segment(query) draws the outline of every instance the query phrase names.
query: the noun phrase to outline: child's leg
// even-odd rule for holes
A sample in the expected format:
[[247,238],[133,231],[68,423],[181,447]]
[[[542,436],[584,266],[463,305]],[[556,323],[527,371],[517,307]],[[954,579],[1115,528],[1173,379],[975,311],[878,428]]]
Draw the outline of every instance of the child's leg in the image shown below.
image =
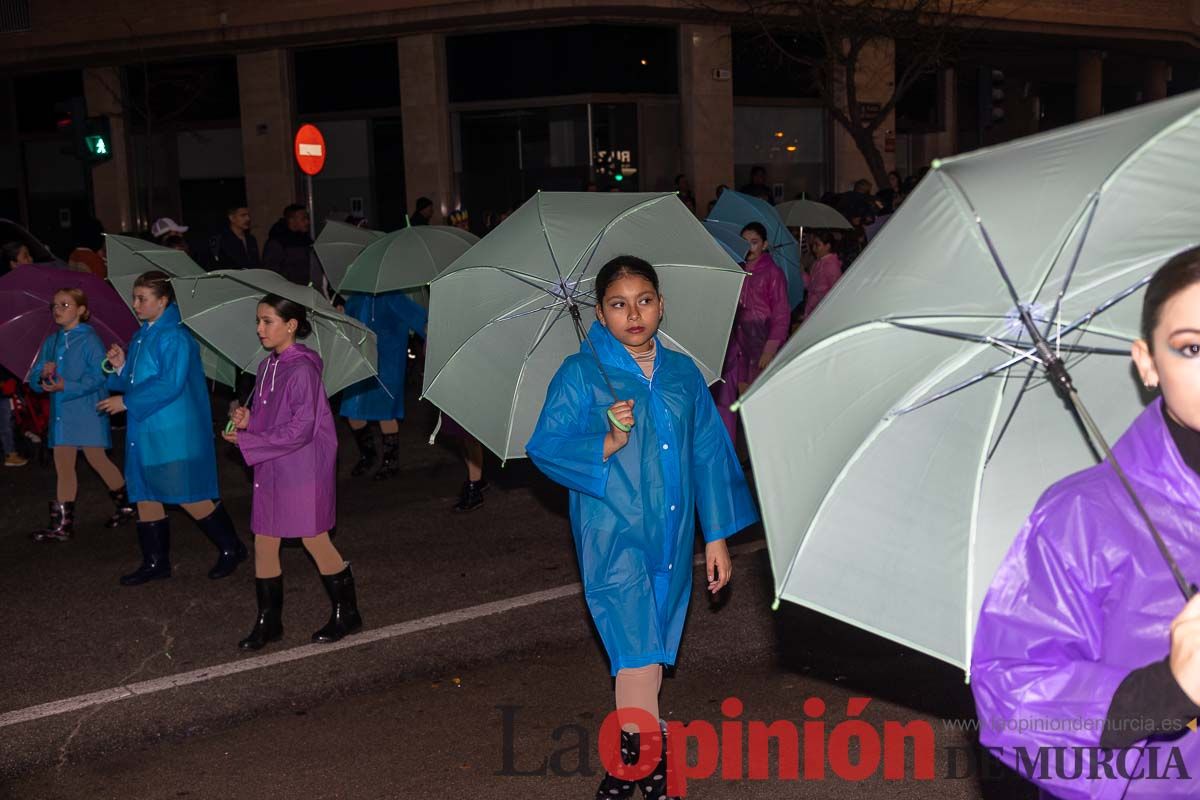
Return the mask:
[[316,562],[320,573],[324,575],[335,575],[342,572],[345,568],[345,563],[326,532],[314,537],[307,537],[302,539],[305,548]]
[[0,396],[0,455],[5,455],[16,452],[13,429],[11,398]]
[[355,431],[360,430],[366,427],[368,423],[364,420],[348,419],[348,423],[350,428]]
[[166,513],[162,504],[155,501],[139,501],[137,504],[138,520],[141,522],[152,522],[162,520],[166,518]]
[[397,419],[391,419],[389,420],[382,420],[380,423],[380,429],[383,434],[397,434],[399,427]]
[[86,461],[100,476],[109,490],[114,491],[124,488],[125,482],[123,476],[118,468],[109,458],[105,450],[99,447],[85,447],[83,450]]
[[[644,710],[656,720],[660,719],[658,698],[662,681],[662,664],[655,664],[642,667],[622,669],[618,671],[615,683],[615,691],[616,707],[619,711],[627,708]],[[621,716],[622,730],[634,733],[637,729],[637,725]]]
[[75,469],[77,450],[74,446],[57,446],[52,449],[57,479],[57,501],[61,503],[72,502],[76,500],[78,485]]
[[483,475],[483,449],[481,444],[475,438],[471,437],[462,439],[463,443],[464,458],[467,468],[469,481],[474,482],[482,481]]
[[195,520],[202,520],[212,515],[216,507],[214,502],[210,500],[204,500],[196,502],[181,504],[181,507]]
[[259,535],[255,534],[254,539],[255,565],[255,577],[261,579],[266,579],[278,577],[282,574],[279,552],[280,554],[281,538]]

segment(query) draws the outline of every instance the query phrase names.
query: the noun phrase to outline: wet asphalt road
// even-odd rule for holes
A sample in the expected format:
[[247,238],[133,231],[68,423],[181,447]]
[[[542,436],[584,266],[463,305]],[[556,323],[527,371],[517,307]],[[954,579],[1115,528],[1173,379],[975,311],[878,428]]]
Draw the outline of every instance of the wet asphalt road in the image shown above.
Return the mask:
[[[0,659],[0,798],[591,798],[599,778],[595,736],[613,701],[607,664],[576,589],[578,575],[562,492],[523,461],[487,466],[494,485],[483,508],[467,516],[449,512],[465,475],[452,445],[425,445],[434,417],[427,404],[417,404],[402,427],[402,473],[386,483],[349,479],[354,444],[342,428],[337,545],[353,564],[366,628],[388,634],[373,641],[61,713],[27,712],[20,722],[2,724],[22,710],[107,689],[239,664],[249,658],[235,648],[254,618],[253,575],[249,563],[227,580],[206,579],[214,552],[185,514],[172,514],[174,578],[140,587],[120,588],[115,578],[138,563],[133,528],[106,531],[100,525],[110,511],[99,480],[82,464],[77,538],[66,545],[34,545],[25,534],[43,522],[53,469],[34,466],[0,471],[6,513],[0,531],[0,578],[3,582],[5,658]],[[972,748],[971,734],[945,727],[944,719],[972,719],[973,705],[960,671],[797,607],[770,612],[771,574],[758,528],[737,536],[734,585],[718,606],[696,591],[677,671],[663,684],[662,709],[667,720],[722,722],[721,701],[733,695],[744,703],[741,721],[806,721],[805,699],[823,699],[827,730],[846,720],[849,697],[872,698],[861,717],[881,731],[884,721],[928,721],[935,735],[935,778],[907,779],[844,780],[828,770],[823,781],[693,779],[689,797],[1025,798],[1036,794],[988,761],[956,756],[959,778],[948,778],[950,747]],[[301,549],[285,549],[285,640],[262,653],[305,654],[311,632],[322,625],[329,609],[314,569]],[[224,498],[245,534],[249,516],[249,482],[221,444],[218,452]],[[509,609],[504,601],[556,588],[552,598]],[[476,609],[462,621],[446,618],[388,629],[460,609]]]

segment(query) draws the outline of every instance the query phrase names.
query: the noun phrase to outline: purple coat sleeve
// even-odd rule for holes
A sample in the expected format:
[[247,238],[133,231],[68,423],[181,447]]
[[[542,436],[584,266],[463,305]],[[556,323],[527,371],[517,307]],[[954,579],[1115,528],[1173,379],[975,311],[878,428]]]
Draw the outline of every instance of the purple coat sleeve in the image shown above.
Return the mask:
[[[315,369],[306,368],[295,371],[284,389],[281,407],[275,410],[265,429],[239,431],[237,441],[246,463],[251,466],[287,455],[313,441],[316,425],[316,415],[319,399],[318,393],[323,392],[319,373]],[[256,427],[252,416],[251,427]]]
[[1011,767],[1061,799],[1122,797],[1126,780],[1060,779],[1052,769],[1046,781],[1028,767],[1044,747],[1097,748],[1113,695],[1130,670],[1105,661],[1104,610],[1113,572],[1094,540],[1117,515],[1094,500],[1068,491],[1041,500],[1000,566],[984,602],[974,640],[971,677],[980,728],[980,742]]
[[791,310],[788,297],[787,281],[781,269],[777,269],[772,272],[772,279],[769,285],[770,295],[768,299],[770,304],[770,327],[768,337],[768,342],[775,342],[778,346],[787,340],[790,326]]

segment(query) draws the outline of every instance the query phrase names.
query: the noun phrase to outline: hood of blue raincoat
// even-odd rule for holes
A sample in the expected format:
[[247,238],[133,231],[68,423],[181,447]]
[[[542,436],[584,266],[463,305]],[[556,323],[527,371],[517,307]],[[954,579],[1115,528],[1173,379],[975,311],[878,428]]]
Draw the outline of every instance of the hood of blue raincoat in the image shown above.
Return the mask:
[[[594,347],[601,364],[617,368],[640,375],[642,371],[625,346],[601,323],[597,319],[588,332],[588,340],[580,343],[580,353],[590,358]],[[663,347],[657,333],[654,338],[656,349],[654,368],[656,372],[663,360]]]

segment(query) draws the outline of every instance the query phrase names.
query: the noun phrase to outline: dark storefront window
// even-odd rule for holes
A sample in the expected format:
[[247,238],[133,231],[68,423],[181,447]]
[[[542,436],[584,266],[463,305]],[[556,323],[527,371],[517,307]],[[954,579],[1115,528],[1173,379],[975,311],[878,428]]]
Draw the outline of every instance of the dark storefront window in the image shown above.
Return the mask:
[[678,92],[678,33],[673,27],[589,25],[447,37],[446,46],[450,102],[469,102],[601,92],[671,94]]
[[124,96],[131,126],[135,129],[143,128],[148,108],[153,128],[165,125],[185,128],[187,123],[240,119],[240,106],[236,58],[230,57],[220,58],[171,62],[160,62],[126,67],[126,92]]
[[[760,31],[734,31],[732,39],[732,71],[734,96],[795,99],[817,97],[811,70],[788,57]],[[790,53],[818,54],[820,45],[817,40],[779,32],[774,39]]]
[[329,48],[296,51],[294,55],[295,89],[298,115],[382,108],[392,108],[400,106],[399,69],[397,45],[394,40]]

